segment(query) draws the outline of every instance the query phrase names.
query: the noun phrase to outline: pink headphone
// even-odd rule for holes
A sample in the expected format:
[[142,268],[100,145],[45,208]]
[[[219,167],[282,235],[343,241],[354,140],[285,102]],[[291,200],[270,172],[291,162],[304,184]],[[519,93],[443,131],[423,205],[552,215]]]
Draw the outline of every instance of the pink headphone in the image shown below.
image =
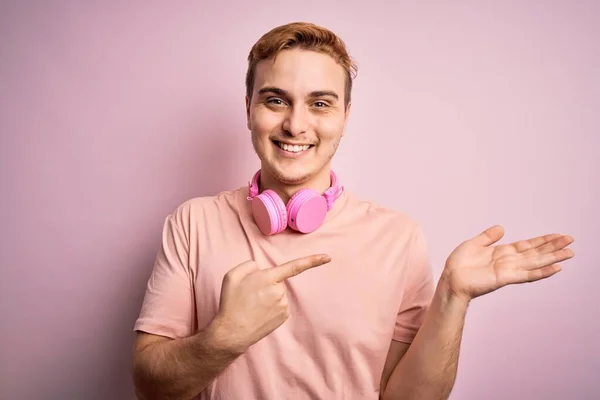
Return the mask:
[[331,186],[323,195],[312,189],[301,189],[292,196],[286,206],[279,196],[273,190],[266,190],[259,194],[258,184],[260,177],[260,170],[255,173],[249,185],[249,193],[248,200],[252,202],[252,212],[256,223],[264,235],[273,235],[284,231],[288,225],[293,229],[303,233],[310,233],[317,229],[324,221],[327,213],[332,207],[334,203],[341,195],[344,188],[338,185],[337,176],[331,170]]

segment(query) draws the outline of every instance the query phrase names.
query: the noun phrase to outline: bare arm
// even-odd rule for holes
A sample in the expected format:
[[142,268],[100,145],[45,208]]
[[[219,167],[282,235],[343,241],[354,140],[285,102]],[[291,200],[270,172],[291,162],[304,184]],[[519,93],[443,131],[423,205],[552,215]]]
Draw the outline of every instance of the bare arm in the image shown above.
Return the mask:
[[400,342],[398,341],[392,340],[390,348],[389,348],[382,375],[380,383],[380,399],[382,399],[386,387],[392,373],[399,362],[406,353],[410,345],[409,343]]
[[425,319],[414,340],[391,374],[388,382],[384,387],[382,399],[386,400],[413,399],[426,400],[431,399],[440,400],[448,398],[455,381],[457,369],[460,345],[468,303],[451,295],[442,281],[438,286],[429,310]]
[[141,332],[137,334],[133,358],[132,374],[137,397],[142,400],[162,399],[169,400],[183,400],[192,399],[208,386],[225,368],[242,353],[232,349],[219,327],[219,323],[216,320],[205,329],[193,336],[181,339],[173,339]]
[[309,269],[330,262],[330,257],[321,255],[315,255],[297,259],[281,265],[267,269],[261,269],[254,261],[247,261],[228,271],[223,280],[218,314],[214,320],[203,330],[191,337],[173,340],[160,336],[138,333],[133,358],[133,369],[132,373],[137,395],[141,400],[187,400],[192,399],[206,388],[220,373],[251,346],[279,327],[288,317],[288,304],[284,281]]
[[456,378],[460,347],[468,304],[472,299],[490,293],[507,285],[538,281],[552,276],[562,269],[557,263],[574,257],[573,251],[565,248],[574,241],[570,236],[555,234],[545,235],[504,245],[489,247],[503,237],[504,230],[499,226],[493,226],[475,237],[464,242],[455,249],[448,258],[426,317],[413,342],[392,373],[384,392],[383,399],[396,399],[443,400],[448,398],[452,389]]

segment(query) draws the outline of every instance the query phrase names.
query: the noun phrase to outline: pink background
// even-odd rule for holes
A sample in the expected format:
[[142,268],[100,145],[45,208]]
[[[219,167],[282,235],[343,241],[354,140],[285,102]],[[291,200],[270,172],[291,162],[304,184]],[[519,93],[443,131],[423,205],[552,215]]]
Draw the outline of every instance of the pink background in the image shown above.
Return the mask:
[[247,52],[256,39],[274,25],[304,19],[329,27],[342,36],[359,64],[351,120],[334,165],[345,185],[361,196],[405,211],[421,221],[427,231],[437,274],[448,254],[459,242],[498,222],[506,227],[508,241],[558,230],[574,235],[576,256],[556,278],[534,284],[511,286],[475,301],[468,312],[458,378],[452,399],[599,399],[600,343],[598,272],[599,251],[592,232],[599,227],[600,181],[599,131],[600,77],[600,3],[564,0],[526,5],[521,2],[417,3],[351,5],[347,2],[184,2],[177,5],[166,2],[16,2],[0,5],[0,164],[1,168],[0,313],[0,399],[133,399],[129,368],[134,323],[157,247],[163,218],[183,200],[243,185],[258,166],[245,124],[243,89]]

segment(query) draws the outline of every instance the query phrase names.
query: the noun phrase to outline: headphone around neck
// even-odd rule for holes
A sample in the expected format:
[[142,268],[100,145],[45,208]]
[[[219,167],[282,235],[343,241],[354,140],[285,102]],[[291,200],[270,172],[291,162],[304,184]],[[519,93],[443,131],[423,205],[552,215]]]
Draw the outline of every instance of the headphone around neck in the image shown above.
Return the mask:
[[253,216],[255,221],[261,232],[265,235],[272,235],[282,232],[289,226],[294,230],[303,233],[309,233],[315,231],[324,221],[327,213],[343,192],[344,188],[339,185],[335,173],[331,170],[331,187],[322,194],[312,189],[305,188],[301,189],[292,196],[286,205],[280,197],[272,190],[265,190],[259,194],[260,169],[255,174],[249,184],[249,194],[248,199],[251,203]]

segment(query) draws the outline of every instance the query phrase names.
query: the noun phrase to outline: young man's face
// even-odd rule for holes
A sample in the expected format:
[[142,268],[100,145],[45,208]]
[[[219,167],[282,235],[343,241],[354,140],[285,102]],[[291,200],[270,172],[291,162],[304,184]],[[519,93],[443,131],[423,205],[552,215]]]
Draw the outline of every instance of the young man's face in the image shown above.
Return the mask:
[[274,62],[270,60],[261,61],[257,66],[255,72],[255,80],[251,102],[247,98],[248,127],[251,131],[253,147],[261,160],[261,168],[279,182],[289,185],[299,185],[309,181],[324,173],[328,173],[328,167],[343,134],[349,110],[344,107],[345,85],[345,70],[328,55],[311,51],[293,49],[280,52]]

